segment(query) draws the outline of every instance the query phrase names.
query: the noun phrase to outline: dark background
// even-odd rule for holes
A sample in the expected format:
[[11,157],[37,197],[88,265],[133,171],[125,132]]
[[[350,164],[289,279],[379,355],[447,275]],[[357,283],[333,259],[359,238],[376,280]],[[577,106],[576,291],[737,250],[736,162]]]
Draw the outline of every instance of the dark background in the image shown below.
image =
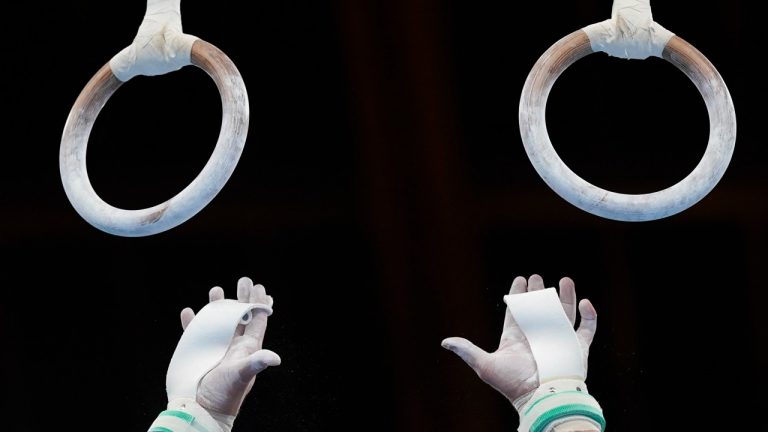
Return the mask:
[[[240,69],[249,93],[251,114],[248,140],[236,170],[219,195],[191,220],[165,233],[143,238],[119,238],[94,229],[73,210],[60,183],[58,159],[63,122],[82,87],[102,65],[131,41],[144,14],[145,2],[82,1],[42,3],[14,2],[4,12],[2,101],[5,107],[0,200],[0,335],[1,407],[3,430],[145,430],[165,405],[164,375],[181,330],[177,314],[184,306],[203,307],[209,287],[220,285],[233,297],[237,279],[243,275],[265,285],[276,302],[265,345],[281,355],[283,364],[260,375],[236,422],[235,430],[284,431],[501,431],[517,429],[515,409],[439,343],[446,336],[465,336],[488,350],[496,345],[505,312],[502,298],[515,276],[539,273],[551,287],[564,275],[575,279],[578,296],[592,299],[601,320],[590,358],[589,384],[613,431],[738,429],[759,425],[761,402],[748,394],[765,386],[766,344],[764,269],[768,247],[766,149],[758,130],[763,124],[762,25],[751,1],[719,1],[705,8],[698,2],[653,2],[654,19],[701,50],[725,78],[736,106],[738,136],[732,162],[718,186],[693,208],[662,220],[631,224],[603,219],[569,205],[545,185],[527,159],[519,134],[517,112],[522,84],[539,55],[565,34],[610,17],[611,1],[503,2],[444,0],[332,1],[317,0],[182,2],[183,29],[222,48]],[[627,61],[596,53],[575,64],[558,80],[548,103],[548,126],[557,151],[575,172],[599,186],[623,193],[647,193],[670,186],[692,171],[707,147],[707,109],[690,80],[662,59]],[[168,199],[190,182],[206,162],[219,132],[221,109],[215,85],[200,69],[189,67],[162,77],[138,77],[123,85],[102,111],[88,143],[88,172],[95,190],[111,205],[143,209]]]

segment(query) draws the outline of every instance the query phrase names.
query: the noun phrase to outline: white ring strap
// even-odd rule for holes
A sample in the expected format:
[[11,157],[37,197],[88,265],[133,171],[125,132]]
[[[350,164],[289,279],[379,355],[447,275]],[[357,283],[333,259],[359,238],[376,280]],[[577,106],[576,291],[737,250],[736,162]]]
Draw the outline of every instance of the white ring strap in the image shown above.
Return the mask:
[[588,26],[583,29],[588,35],[594,52],[604,52],[612,56],[629,59],[644,59],[651,56],[660,57],[668,41],[674,34],[657,23],[653,21],[650,4],[650,0],[614,0],[611,19]]
[[114,56],[109,63],[112,72],[119,80],[125,82],[138,75],[154,76],[174,71],[191,64],[191,48],[197,37],[183,33],[182,28],[180,8],[180,0],[148,0],[146,13],[133,43]]

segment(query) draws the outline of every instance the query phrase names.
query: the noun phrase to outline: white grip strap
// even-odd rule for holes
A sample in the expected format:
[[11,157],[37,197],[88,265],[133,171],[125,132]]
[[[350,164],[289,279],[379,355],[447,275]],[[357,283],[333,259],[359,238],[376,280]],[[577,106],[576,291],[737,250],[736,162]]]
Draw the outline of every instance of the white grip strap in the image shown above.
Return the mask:
[[556,291],[553,287],[542,290],[504,296],[504,300],[516,322],[529,343],[537,367],[540,384],[555,379],[577,379],[582,381],[586,380],[586,368],[583,363],[581,349],[575,331],[564,311]]
[[666,44],[674,34],[657,23],[653,21],[650,4],[650,0],[614,0],[611,19],[582,28],[588,36],[594,52],[602,51],[612,56],[629,59],[644,59],[650,56],[661,57]]
[[177,70],[191,63],[191,49],[197,37],[183,33],[182,29],[180,7],[180,0],[147,0],[147,8],[146,13],[132,44],[122,50],[110,60],[109,65],[114,75],[121,81],[125,82],[138,75],[160,75]]
[[180,339],[169,365],[166,378],[166,388],[169,401],[183,399],[196,400],[198,383],[206,374],[220,363],[226,353],[238,325],[248,323],[252,316],[252,309],[266,310],[271,316],[272,310],[268,305],[262,304],[244,303],[233,300],[226,299],[212,302],[203,307],[189,324]]

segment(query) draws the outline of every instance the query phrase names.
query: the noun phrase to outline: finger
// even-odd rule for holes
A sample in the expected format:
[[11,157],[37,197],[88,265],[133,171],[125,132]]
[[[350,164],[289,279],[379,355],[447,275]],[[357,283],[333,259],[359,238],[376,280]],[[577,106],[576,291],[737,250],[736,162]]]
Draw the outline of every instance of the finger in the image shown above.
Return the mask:
[[[526,292],[527,283],[525,278],[521,276],[517,276],[513,281],[508,295],[512,295]],[[505,314],[504,327],[505,331],[511,324],[516,326],[508,307]]]
[[595,308],[589,300],[583,299],[579,304],[579,312],[581,316],[580,324],[576,334],[581,340],[585,346],[585,348],[588,348],[592,342],[596,331],[597,323],[597,314]]
[[259,284],[254,285],[252,282],[249,293],[249,302],[253,303],[264,304],[269,304],[268,296],[266,293],[265,287],[263,285]]
[[190,308],[188,307],[181,311],[180,317],[181,319],[182,328],[185,330],[193,319],[194,319],[195,315],[194,311]]
[[220,300],[222,300],[225,298],[224,291],[221,287],[216,286],[216,287],[211,288],[209,292],[209,301],[212,302]]
[[527,290],[527,282],[524,276],[517,276],[513,281],[509,293],[510,295],[514,294],[525,293]]
[[489,354],[466,339],[457,337],[451,337],[442,341],[441,345],[445,348],[455,353],[477,373],[478,373],[480,366]]
[[239,302],[247,303],[250,302],[250,298],[251,288],[253,286],[253,282],[248,277],[243,277],[238,280],[237,289],[237,298]]
[[271,308],[272,308],[274,304],[274,301],[272,297],[273,296],[267,295],[267,305]]
[[272,351],[262,349],[238,361],[235,365],[238,371],[240,379],[245,382],[250,382],[258,373],[271,366],[277,366],[281,364],[281,359],[277,354]]
[[[267,326],[268,314],[264,309],[254,309],[252,319],[245,328],[245,335],[255,338],[257,342],[259,349],[263,341]],[[249,301],[252,303],[261,304],[269,304],[269,299],[263,284],[252,285],[250,289]]]
[[[504,323],[500,344],[508,339],[522,337],[522,333],[513,317],[509,308],[506,307]],[[514,279],[510,289],[509,295],[525,293],[527,289],[527,282],[525,278],[521,276],[519,276]]]
[[537,274],[534,274],[529,277],[528,282],[528,291],[535,291],[544,289],[544,284],[543,280],[541,276]]
[[[239,302],[246,303],[250,303],[250,294],[253,284],[250,278],[243,277],[238,280],[237,289],[237,298]],[[238,325],[235,332],[235,336],[240,336],[244,335],[247,325]],[[258,344],[258,350],[262,347]]]
[[576,300],[575,285],[572,279],[565,277],[559,281],[559,297],[564,310],[572,326],[575,325],[576,319],[577,305]]

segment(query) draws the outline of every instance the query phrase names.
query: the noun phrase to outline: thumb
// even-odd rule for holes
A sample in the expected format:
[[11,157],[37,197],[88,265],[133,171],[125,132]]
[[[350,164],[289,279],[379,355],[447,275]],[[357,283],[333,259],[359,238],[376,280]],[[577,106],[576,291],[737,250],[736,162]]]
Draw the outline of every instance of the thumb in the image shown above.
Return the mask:
[[489,355],[486,351],[478,347],[468,340],[463,338],[455,337],[451,337],[442,341],[441,345],[445,348],[455,353],[474,370],[477,372],[479,366],[483,361],[485,357]]
[[281,364],[281,358],[273,351],[262,349],[238,361],[237,368],[240,377],[243,381],[248,382],[254,378],[258,373],[270,366],[277,366]]
[[597,327],[597,313],[595,308],[589,300],[583,299],[578,306],[581,317],[579,328],[576,331],[586,348],[590,346],[594,337]]

